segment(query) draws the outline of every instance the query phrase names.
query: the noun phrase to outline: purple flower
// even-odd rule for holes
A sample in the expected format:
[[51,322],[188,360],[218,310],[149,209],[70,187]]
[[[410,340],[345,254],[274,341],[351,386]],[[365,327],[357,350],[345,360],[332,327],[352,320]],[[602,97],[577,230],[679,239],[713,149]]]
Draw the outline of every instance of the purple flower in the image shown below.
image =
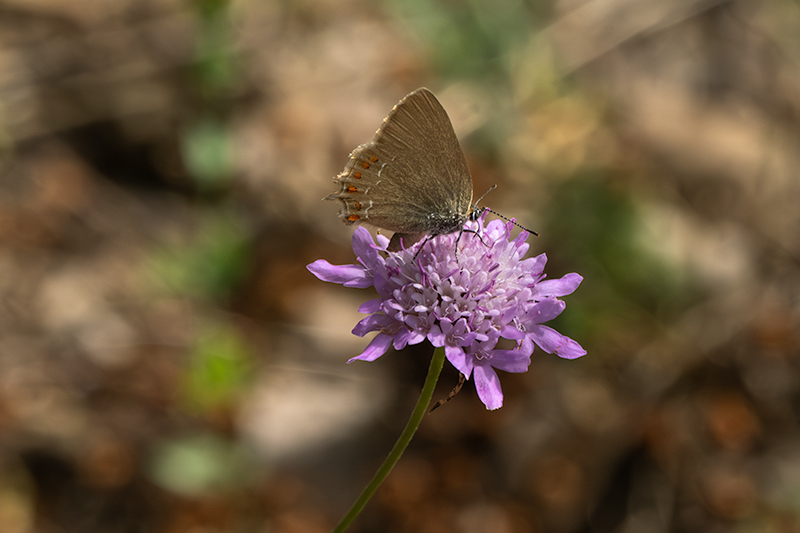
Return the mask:
[[[495,368],[508,372],[526,372],[535,344],[546,352],[570,359],[585,355],[586,351],[575,341],[542,324],[558,316],[565,309],[565,303],[557,298],[572,293],[584,279],[578,274],[568,274],[559,279],[545,280],[545,253],[533,258],[522,259],[529,247],[525,231],[510,241],[512,225],[495,219],[484,226],[485,215],[477,222],[468,222],[468,228],[481,236],[469,232],[441,235],[422,242],[425,249],[417,253],[420,243],[402,252],[383,254],[389,242],[385,236],[377,236],[378,246],[365,228],[359,227],[354,232],[352,246],[360,264],[335,266],[320,258],[306,267],[320,280],[361,288],[374,286],[379,296],[362,304],[358,310],[368,315],[355,326],[352,332],[360,337],[374,331],[378,332],[363,352],[349,361],[359,360],[372,361],[383,355],[392,345],[399,350],[409,344],[416,344],[428,339],[435,347],[444,347],[447,358],[453,366],[467,377],[473,376],[479,397],[489,410],[502,407],[503,395]],[[496,348],[500,338],[516,341],[516,346],[509,350]]]

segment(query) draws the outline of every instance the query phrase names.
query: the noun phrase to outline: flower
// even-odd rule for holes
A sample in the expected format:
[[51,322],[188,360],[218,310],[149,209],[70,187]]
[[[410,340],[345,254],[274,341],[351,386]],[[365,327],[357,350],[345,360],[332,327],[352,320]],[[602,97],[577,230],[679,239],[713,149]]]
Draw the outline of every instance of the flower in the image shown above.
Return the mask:
[[[584,279],[574,272],[559,279],[546,280],[544,272],[546,254],[523,260],[528,248],[526,231],[511,240],[512,223],[494,220],[485,225],[485,213],[478,221],[468,222],[465,231],[433,237],[400,252],[384,254],[389,240],[379,234],[376,244],[366,228],[360,227],[354,231],[352,246],[360,264],[336,266],[320,259],[308,265],[309,271],[321,280],[359,288],[374,286],[379,296],[362,304],[358,310],[368,315],[355,326],[352,332],[360,337],[374,331],[378,332],[363,352],[349,360],[373,361],[383,355],[392,345],[397,349],[427,340],[435,347],[444,347],[448,361],[468,379],[472,376],[480,399],[489,410],[502,407],[503,395],[496,369],[508,372],[526,372],[535,346],[569,360],[585,355],[586,351],[575,341],[542,324],[558,316],[565,309],[565,303],[557,298],[572,293]],[[516,341],[513,349],[501,349],[496,346],[501,338]]]

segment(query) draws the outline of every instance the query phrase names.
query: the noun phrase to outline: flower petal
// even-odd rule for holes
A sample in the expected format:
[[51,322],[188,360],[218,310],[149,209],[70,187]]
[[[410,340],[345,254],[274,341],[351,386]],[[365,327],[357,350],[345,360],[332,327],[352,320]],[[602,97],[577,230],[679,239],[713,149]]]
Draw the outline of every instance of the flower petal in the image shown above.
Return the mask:
[[432,326],[430,330],[427,335],[428,339],[434,347],[441,347],[445,345],[446,335],[442,331],[439,324]]
[[408,344],[415,345],[413,344],[418,344],[422,342],[426,339],[426,333],[422,332],[415,329],[410,331],[408,338]]
[[530,355],[526,355],[522,350],[494,350],[489,361],[492,367],[511,373],[522,373],[527,371],[531,361]]
[[534,351],[534,344],[532,340],[528,337],[524,338],[516,349],[516,350],[528,356],[532,355]]
[[548,298],[533,305],[530,310],[526,313],[524,321],[527,330],[530,331],[533,326],[549,321],[559,316],[566,306],[564,302],[555,298]]
[[382,333],[380,333],[375,337],[361,354],[352,358],[347,361],[348,364],[358,360],[362,360],[370,362],[375,360],[386,353],[392,342],[392,336]]
[[412,332],[406,328],[402,328],[397,334],[393,336],[393,347],[398,351],[403,349],[409,342],[409,338]]
[[583,277],[575,273],[570,273],[558,279],[546,280],[541,281],[535,286],[534,297],[538,300],[543,298],[565,296],[574,292],[583,281]]
[[515,327],[507,323],[502,329],[500,333],[501,337],[512,340],[520,340],[525,337],[525,333],[521,331]]
[[473,368],[473,357],[467,355],[462,347],[458,346],[453,346],[445,345],[445,354],[448,360],[457,370],[468,378],[469,378]]
[[390,242],[390,239],[385,236],[384,235],[379,233],[376,237],[377,242],[378,244],[378,248],[383,251],[387,251],[386,250]]
[[373,268],[380,259],[380,256],[372,237],[368,230],[361,225],[354,231],[351,243],[355,254],[367,268]]
[[306,266],[308,270],[319,279],[323,281],[342,284],[347,287],[366,288],[373,284],[371,277],[368,277],[365,268],[359,265],[333,265],[323,259],[319,259]]
[[476,390],[480,399],[489,410],[493,410],[502,406],[503,400],[503,395],[498,376],[492,367],[488,364],[475,365],[474,372],[474,379]]
[[387,328],[395,322],[392,318],[382,314],[372,314],[359,321],[357,325],[353,328],[352,333],[357,336],[362,337],[370,332],[382,329]]
[[381,308],[381,304],[383,303],[383,299],[379,298],[375,298],[377,299],[372,299],[365,302],[359,307],[358,312],[365,314],[369,314],[378,312]]
[[386,299],[390,298],[393,290],[393,287],[387,276],[385,269],[380,269],[376,272],[373,272],[373,276],[372,283],[380,297]]
[[560,357],[568,359],[572,359],[580,357],[588,353],[575,341],[559,333],[550,327],[540,325],[533,328],[530,333],[532,340],[547,353],[554,353]]

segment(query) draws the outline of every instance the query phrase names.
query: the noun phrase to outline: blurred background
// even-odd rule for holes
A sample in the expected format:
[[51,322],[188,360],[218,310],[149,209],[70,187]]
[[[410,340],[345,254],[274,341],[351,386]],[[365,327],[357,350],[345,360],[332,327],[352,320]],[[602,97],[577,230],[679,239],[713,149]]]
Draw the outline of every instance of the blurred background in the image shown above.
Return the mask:
[[[433,89],[450,115],[473,174],[476,195],[497,183],[486,205],[538,231],[530,254],[547,253],[550,278],[577,271],[586,278],[553,325],[589,350],[582,360],[564,361],[537,350],[528,374],[502,374],[505,406],[488,413],[471,386],[426,419],[403,459],[353,528],[353,532],[800,532],[800,4],[795,0],[510,0],[498,3],[475,0],[1,0],[0,5],[0,533],[228,532],[325,533],[340,519],[397,438],[418,395],[433,348],[426,344],[367,363],[343,364],[370,341],[351,336],[359,305],[374,293],[319,282],[304,267],[316,258],[351,264],[350,229],[337,221],[337,204],[322,201],[354,147],[369,140],[395,102],[420,85]],[[446,366],[436,397],[445,397],[458,377]]]

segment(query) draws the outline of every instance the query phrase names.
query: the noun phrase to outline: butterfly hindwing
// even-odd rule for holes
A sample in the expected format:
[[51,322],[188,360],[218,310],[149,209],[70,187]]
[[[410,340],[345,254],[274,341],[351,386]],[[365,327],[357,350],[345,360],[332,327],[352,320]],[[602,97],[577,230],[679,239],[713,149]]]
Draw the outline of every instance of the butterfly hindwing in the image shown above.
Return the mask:
[[459,230],[468,217],[472,195],[472,181],[464,156],[445,110],[429,90],[420,87],[398,103],[384,120],[372,141],[355,149],[343,172],[335,178],[340,190],[325,199],[341,201],[340,217],[347,223],[366,223],[405,235],[403,244],[406,248],[426,234],[448,233]]

